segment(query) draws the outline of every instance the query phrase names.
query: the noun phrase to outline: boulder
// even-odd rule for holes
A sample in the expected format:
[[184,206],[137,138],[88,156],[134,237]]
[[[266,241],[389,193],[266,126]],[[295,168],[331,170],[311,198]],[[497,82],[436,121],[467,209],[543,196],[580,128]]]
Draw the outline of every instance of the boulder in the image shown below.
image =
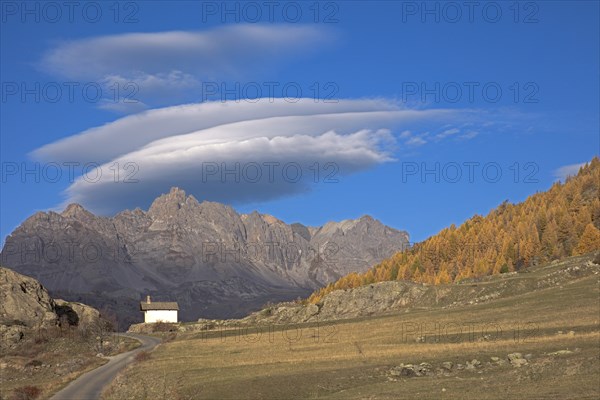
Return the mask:
[[394,376],[403,377],[417,377],[426,375],[431,373],[432,364],[426,363],[422,363],[418,365],[410,364],[401,364],[398,366],[394,367],[389,371],[390,375]]
[[446,370],[451,371],[454,365],[453,362],[447,361],[442,363],[442,368]]
[[468,361],[467,360],[466,365],[465,369],[468,370],[474,370],[480,367],[481,366],[481,362],[476,359],[472,359],[474,360]]
[[573,353],[573,351],[567,350],[559,350],[554,352],[548,353],[548,355],[557,356],[571,354]]
[[31,331],[57,326],[57,316],[54,311],[55,303],[43,286],[34,279],[17,273],[9,269],[0,267],[0,348],[13,347],[24,339]]
[[70,302],[60,299],[55,299],[56,308],[56,312],[59,317],[66,318],[70,326],[78,326],[84,329],[93,326],[100,318],[100,312],[96,309],[90,306],[76,302]]
[[518,353],[512,353],[507,355],[507,358],[513,367],[520,367],[528,364],[528,360],[524,358],[523,358],[522,354],[517,352]]
[[9,269],[0,267],[0,324],[12,326],[15,325],[20,325],[32,328],[47,327],[56,325],[57,319],[55,312],[55,303],[46,290],[39,282],[32,278],[17,273]]

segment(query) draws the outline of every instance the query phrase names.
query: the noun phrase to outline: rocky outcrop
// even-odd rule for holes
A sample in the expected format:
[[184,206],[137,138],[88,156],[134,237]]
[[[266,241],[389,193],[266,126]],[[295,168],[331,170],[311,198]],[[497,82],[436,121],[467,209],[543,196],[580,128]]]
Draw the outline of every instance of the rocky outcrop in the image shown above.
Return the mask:
[[408,235],[404,232],[393,229],[368,216],[353,220],[328,223],[321,227],[308,227],[297,223],[289,225],[273,216],[258,213],[240,214],[230,207],[219,203],[201,202],[174,187],[170,192],[157,198],[148,210],[127,210],[109,218],[94,215],[78,204],[71,204],[62,213],[40,212],[30,217],[7,238],[1,255],[3,264],[17,271],[37,278],[49,289],[53,296],[89,304],[115,312],[124,326],[142,319],[136,303],[148,293],[158,300],[179,301],[181,320],[195,320],[200,317],[221,318],[241,317],[269,302],[284,301],[307,295],[315,289],[353,271],[361,272],[408,245]]
[[56,328],[63,325],[82,327],[89,327],[96,323],[100,317],[99,311],[82,303],[73,303],[52,299],[45,287],[36,280],[30,277],[22,275],[7,268],[0,267],[0,348],[7,347],[13,347],[24,340],[40,331]]
[[31,277],[25,276],[6,268],[0,267],[0,347],[13,347],[25,339],[29,335],[44,329],[49,329],[59,326],[62,322],[72,326],[92,325],[99,317],[99,312],[91,307],[83,304],[66,302],[52,299],[43,285]]
[[63,322],[65,319],[67,323],[72,326],[77,326],[86,329],[94,326],[100,318],[100,313],[97,309],[82,303],[74,302],[70,302],[60,299],[55,299],[55,312],[59,317],[59,322],[62,316]]
[[[406,379],[411,378],[431,376],[440,376],[447,377],[456,376],[463,373],[480,374],[487,372],[494,372],[497,368],[506,364],[507,362],[515,368],[529,365],[529,361],[534,357],[531,353],[524,357],[519,353],[512,353],[507,355],[506,360],[499,357],[492,356],[488,362],[482,362],[476,359],[468,360],[464,363],[455,363],[451,361],[446,361],[436,366],[428,362],[414,363],[402,363],[386,371],[387,380],[391,382],[400,382]],[[547,360],[541,360],[538,364],[538,371],[540,366],[546,364]]]
[[443,308],[485,303],[496,299],[548,288],[559,286],[575,280],[600,274],[600,265],[591,262],[592,255],[572,257],[545,267],[529,269],[520,274],[515,272],[481,278],[450,285],[432,285],[402,281],[392,281],[382,282],[351,289],[332,291],[320,303],[304,305],[288,303],[268,307],[243,319],[230,322],[230,324],[283,324],[318,321],[337,320],[396,312],[409,309],[438,307]]
[[0,323],[7,326],[12,325],[34,328],[51,326],[56,323],[55,305],[54,301],[49,295],[47,291],[39,282],[32,278],[17,273],[8,269],[0,267]]

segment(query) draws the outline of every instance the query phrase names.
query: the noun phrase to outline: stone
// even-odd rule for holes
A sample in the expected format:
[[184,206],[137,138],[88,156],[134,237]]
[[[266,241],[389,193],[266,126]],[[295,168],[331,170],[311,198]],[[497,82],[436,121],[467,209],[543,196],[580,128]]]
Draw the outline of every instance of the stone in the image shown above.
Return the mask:
[[573,353],[573,351],[567,350],[558,350],[560,351],[550,352],[552,353],[547,353],[548,355],[557,356],[571,354]]
[[427,372],[425,368],[420,366],[416,366],[412,364],[401,364],[398,366],[394,367],[389,371],[390,375],[395,376],[410,377],[414,377],[423,376]]
[[442,363],[442,368],[446,370],[451,371],[454,365],[453,362],[447,361]]
[[466,365],[465,369],[468,370],[474,370],[480,367],[481,366],[481,362],[476,359],[472,359],[474,360],[468,361],[467,360]]
[[511,360],[511,365],[513,365],[515,367],[520,367],[528,364],[528,361],[526,359],[522,358],[520,359],[516,359],[512,361]]
[[520,367],[524,365],[528,364],[528,360],[524,358],[523,357],[521,353],[515,352],[517,353],[512,353],[507,355],[507,358],[511,365],[515,367]]
[[508,361],[512,362],[514,360],[523,358],[521,353],[515,352],[517,353],[511,353],[507,355]]

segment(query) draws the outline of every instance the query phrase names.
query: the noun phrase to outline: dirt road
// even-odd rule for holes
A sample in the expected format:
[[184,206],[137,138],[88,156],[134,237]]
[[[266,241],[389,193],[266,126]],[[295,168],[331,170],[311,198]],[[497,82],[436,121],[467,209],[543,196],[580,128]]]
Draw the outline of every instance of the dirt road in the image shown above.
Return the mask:
[[148,336],[133,334],[123,334],[123,336],[128,336],[138,340],[143,344],[134,350],[111,357],[109,362],[100,367],[86,373],[81,376],[53,396],[50,400],[97,400],[105,387],[116,377],[117,373],[133,361],[136,354],[141,351],[146,351],[150,350],[160,343],[162,339]]

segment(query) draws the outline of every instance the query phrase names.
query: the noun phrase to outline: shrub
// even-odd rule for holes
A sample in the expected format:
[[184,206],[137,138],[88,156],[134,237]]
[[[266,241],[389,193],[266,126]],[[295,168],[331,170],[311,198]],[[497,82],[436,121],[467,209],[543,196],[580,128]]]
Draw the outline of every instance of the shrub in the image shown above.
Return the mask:
[[141,351],[135,355],[135,359],[138,363],[139,362],[145,361],[150,359],[150,353],[149,353],[146,351]]
[[270,306],[266,308],[265,307],[262,311],[261,309],[261,314],[264,316],[269,316],[273,315],[273,307]]
[[38,367],[43,365],[42,361],[35,359],[30,361],[24,366],[29,367]]
[[37,344],[44,344],[49,342],[49,339],[47,337],[43,336],[37,336],[36,338],[35,336],[34,343]]
[[41,389],[35,386],[27,386],[19,388],[18,388],[14,390],[14,397],[12,397],[16,400],[31,400],[35,399],[39,397],[41,393]]
[[162,337],[162,342],[165,343],[170,342],[175,340],[177,336],[177,333],[171,332]]
[[177,330],[176,325],[176,324],[171,323],[167,323],[160,321],[158,321],[152,325],[152,332],[173,332]]

